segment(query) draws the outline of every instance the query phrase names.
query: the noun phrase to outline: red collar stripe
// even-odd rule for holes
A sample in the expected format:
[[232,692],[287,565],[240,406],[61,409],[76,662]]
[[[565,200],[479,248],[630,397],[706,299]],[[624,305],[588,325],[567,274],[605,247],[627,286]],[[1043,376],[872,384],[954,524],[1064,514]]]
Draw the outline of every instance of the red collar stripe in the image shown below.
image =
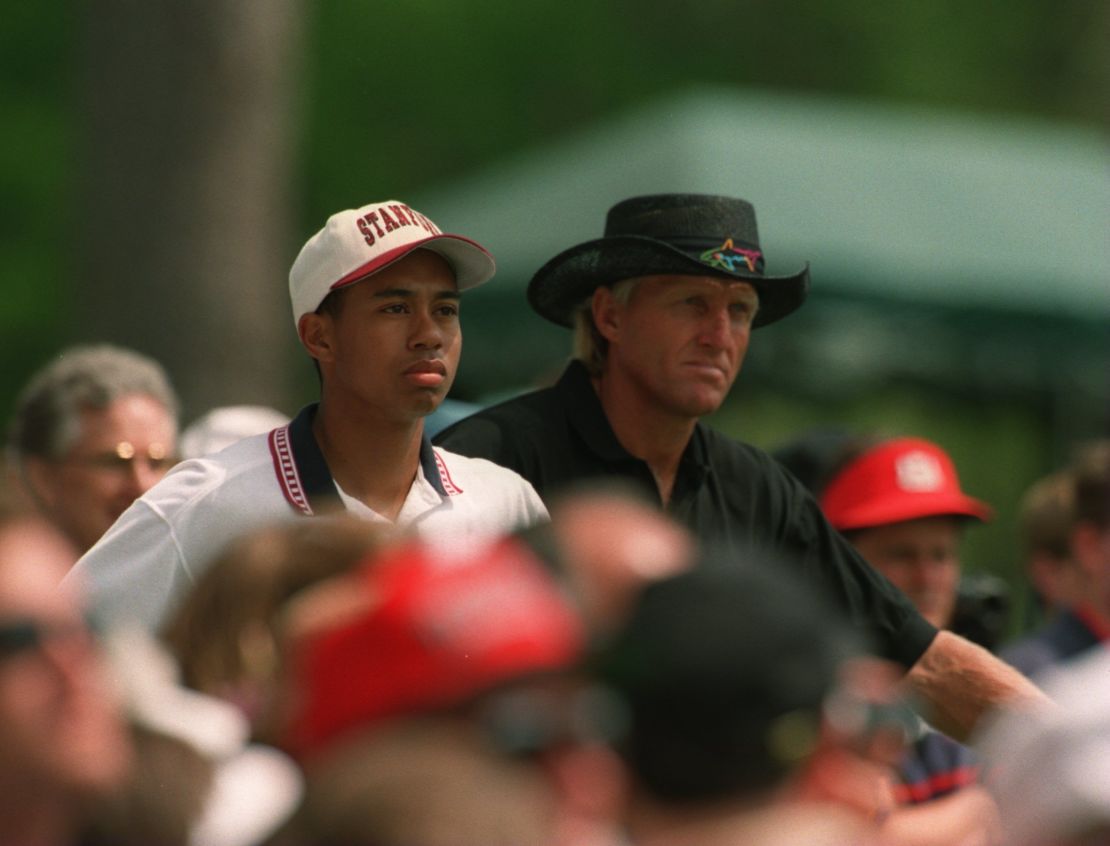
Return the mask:
[[292,507],[303,515],[311,516],[313,512],[303,489],[290,444],[288,425],[272,430],[268,439],[276,475],[283,494]]
[[974,784],[979,780],[980,769],[979,765],[968,765],[955,768],[947,772],[938,773],[916,782],[898,784],[894,786],[895,797],[898,804],[919,803],[940,797],[961,788]]
[[462,489],[457,486],[452,480],[446,465],[438,451],[433,450],[437,467],[443,487],[448,496],[453,496],[463,493]]

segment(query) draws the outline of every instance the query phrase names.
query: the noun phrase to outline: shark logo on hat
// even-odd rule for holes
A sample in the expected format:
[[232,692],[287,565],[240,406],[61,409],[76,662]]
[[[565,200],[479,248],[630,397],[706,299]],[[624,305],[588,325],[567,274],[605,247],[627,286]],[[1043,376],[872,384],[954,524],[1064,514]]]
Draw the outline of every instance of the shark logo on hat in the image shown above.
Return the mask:
[[705,251],[700,257],[701,261],[713,267],[733,273],[737,271],[738,265],[742,264],[750,272],[762,271],[762,254],[760,250],[739,248],[735,247],[732,238],[728,238],[721,246]]

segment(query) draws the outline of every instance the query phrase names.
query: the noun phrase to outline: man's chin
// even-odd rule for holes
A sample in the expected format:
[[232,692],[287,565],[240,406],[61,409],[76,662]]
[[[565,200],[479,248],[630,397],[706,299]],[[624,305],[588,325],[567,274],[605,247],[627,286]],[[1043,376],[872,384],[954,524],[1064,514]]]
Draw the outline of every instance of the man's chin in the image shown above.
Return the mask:
[[699,418],[714,413],[721,407],[727,394],[714,391],[701,391],[687,396],[681,404],[683,412],[689,416]]
[[446,396],[446,392],[437,390],[435,391],[421,392],[414,399],[409,408],[413,417],[424,418],[432,414],[439,408]]

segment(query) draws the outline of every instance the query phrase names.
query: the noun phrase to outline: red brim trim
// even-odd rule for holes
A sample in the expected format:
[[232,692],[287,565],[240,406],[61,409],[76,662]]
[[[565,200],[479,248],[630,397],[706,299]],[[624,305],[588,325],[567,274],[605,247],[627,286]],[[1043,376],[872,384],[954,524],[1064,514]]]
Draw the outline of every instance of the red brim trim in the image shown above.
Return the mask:
[[329,290],[333,291],[359,281],[401,259],[413,251],[420,248],[433,249],[428,245],[446,240],[465,243],[488,256],[488,251],[478,243],[466,237],[452,234],[432,235],[422,240],[400,246],[379,255],[349,273],[331,285]]
[[846,510],[840,513],[827,513],[828,521],[840,531],[868,528],[930,517],[948,516],[973,519],[983,522],[989,521],[993,516],[993,510],[984,503],[969,497],[945,495],[933,496],[916,494]]

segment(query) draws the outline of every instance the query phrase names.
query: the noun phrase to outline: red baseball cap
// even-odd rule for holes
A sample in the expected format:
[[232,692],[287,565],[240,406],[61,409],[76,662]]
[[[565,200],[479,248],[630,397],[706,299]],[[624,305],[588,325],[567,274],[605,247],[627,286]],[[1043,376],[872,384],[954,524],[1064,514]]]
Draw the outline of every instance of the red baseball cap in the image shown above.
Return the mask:
[[820,498],[820,504],[829,522],[839,530],[866,528],[933,516],[959,516],[985,521],[991,518],[993,511],[986,503],[968,496],[961,490],[956,470],[951,458],[936,444],[917,438],[899,438],[886,441],[860,455],[839,472],[826,487]]
[[292,645],[289,664],[297,700],[287,735],[287,747],[302,758],[315,754],[348,730],[370,726],[390,718],[451,707],[511,679],[570,666],[580,655],[586,638],[578,614],[543,566],[520,540],[507,538],[461,554],[414,541],[369,559],[351,578],[351,590],[362,592],[368,601],[361,611],[308,634]]

